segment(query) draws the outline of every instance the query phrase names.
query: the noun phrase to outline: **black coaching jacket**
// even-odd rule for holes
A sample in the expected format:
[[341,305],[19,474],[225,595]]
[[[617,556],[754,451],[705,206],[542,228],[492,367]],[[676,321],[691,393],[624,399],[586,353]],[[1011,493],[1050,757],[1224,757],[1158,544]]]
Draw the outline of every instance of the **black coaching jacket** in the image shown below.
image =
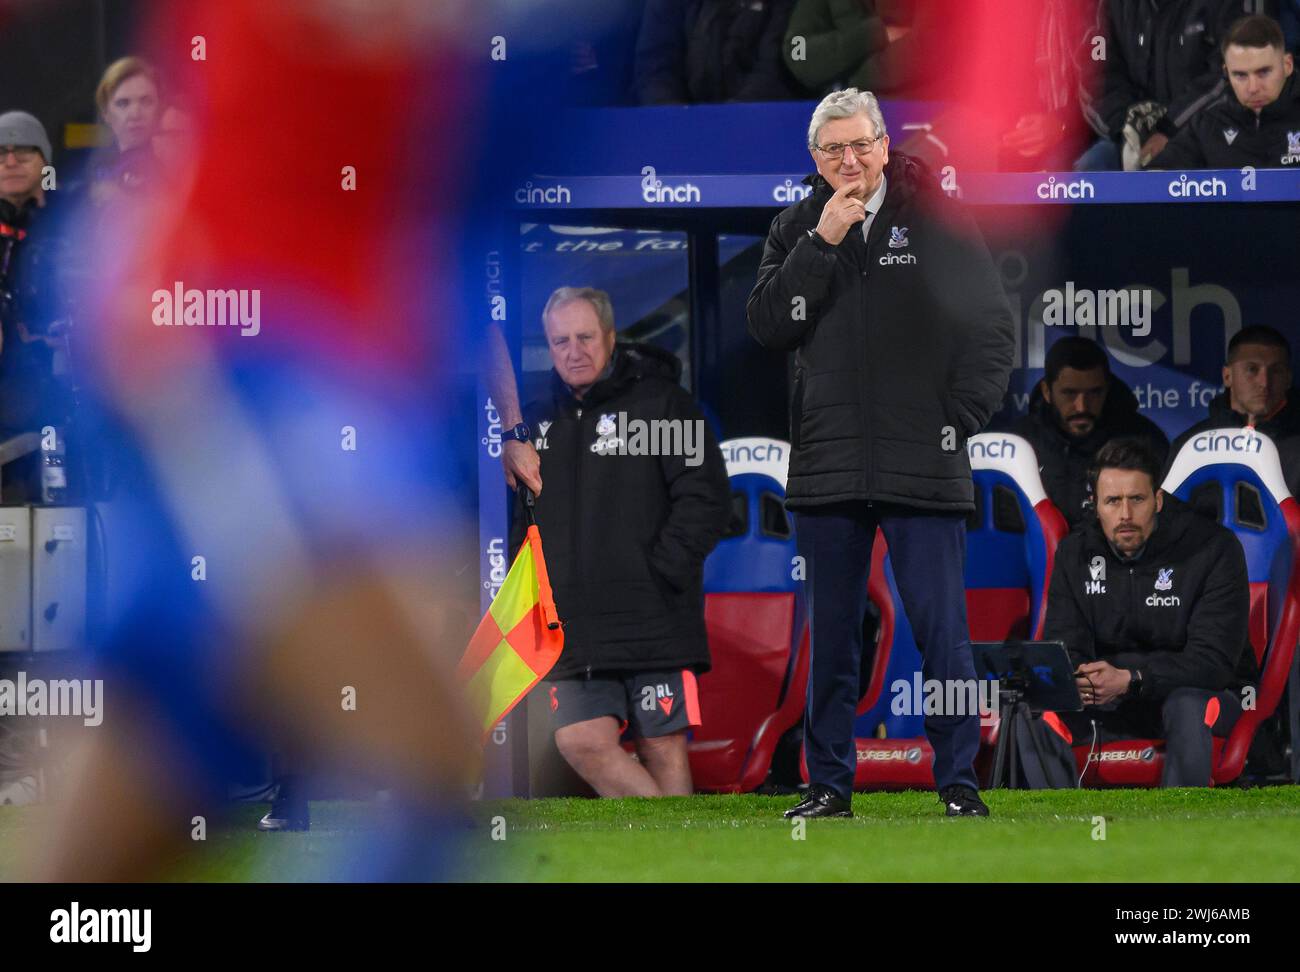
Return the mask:
[[1163,701],[1175,688],[1190,687],[1216,691],[1244,686],[1258,677],[1254,654],[1248,640],[1249,586],[1244,554],[1237,538],[1226,527],[1196,513],[1176,498],[1167,495],[1154,532],[1138,557],[1124,562],[1110,548],[1097,521],[1070,534],[1057,548],[1049,592],[1045,638],[1064,642],[1074,664],[1103,659],[1116,667],[1141,671],[1141,700]]
[[[677,357],[647,345],[618,345],[612,373],[577,400],[553,371],[551,396],[525,407],[524,414],[540,456],[543,487],[534,507],[547,567],[565,637],[563,654],[547,678],[557,680],[600,671],[654,671],[689,668],[700,674],[710,668],[703,610],[702,565],[728,525],[730,484],[716,438],[689,394],[677,382],[681,367]],[[680,454],[688,444],[696,455],[630,455],[651,440],[635,423],[666,419],[690,424],[693,439],[658,440]],[[517,495],[511,549],[519,549],[525,525],[523,500]]]
[[771,224],[756,284],[746,304],[750,334],[767,348],[795,352],[795,380],[790,422],[792,446],[786,503],[791,510],[847,500],[873,500],[938,511],[973,510],[973,492],[965,440],[981,430],[1001,403],[1014,357],[1011,313],[989,252],[967,212],[946,197],[924,164],[895,152],[885,168],[886,194],[865,242],[858,223],[837,246],[810,235],[833,191],[821,176],[809,176],[812,194],[779,213]]

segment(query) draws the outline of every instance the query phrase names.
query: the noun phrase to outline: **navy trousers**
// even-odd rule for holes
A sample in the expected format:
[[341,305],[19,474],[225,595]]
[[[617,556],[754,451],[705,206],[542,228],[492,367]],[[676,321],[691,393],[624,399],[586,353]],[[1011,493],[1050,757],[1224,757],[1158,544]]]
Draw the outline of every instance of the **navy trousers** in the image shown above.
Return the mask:
[[[804,724],[804,745],[811,783],[827,785],[843,798],[849,799],[857,765],[853,726],[859,697],[864,614],[867,606],[867,586],[877,526],[884,532],[900,596],[922,655],[924,679],[975,679],[967,622],[963,576],[966,540],[964,514],[941,514],[873,503],[856,502],[829,505],[795,513],[797,549],[804,561],[811,636],[811,657]],[[960,716],[932,715],[925,718],[925,732],[934,750],[934,775],[939,789],[956,783],[978,789],[974,768],[980,737],[978,714]]]

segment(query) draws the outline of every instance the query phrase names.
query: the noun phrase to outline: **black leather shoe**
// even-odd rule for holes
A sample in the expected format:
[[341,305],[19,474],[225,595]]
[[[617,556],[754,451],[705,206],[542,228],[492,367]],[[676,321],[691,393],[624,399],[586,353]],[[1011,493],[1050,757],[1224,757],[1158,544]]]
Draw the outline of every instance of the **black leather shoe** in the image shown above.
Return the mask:
[[797,817],[810,818],[836,817],[841,818],[852,817],[851,802],[840,797],[829,787],[814,783],[800,803],[785,812],[783,816],[788,819]]
[[952,785],[941,790],[939,794],[940,801],[946,805],[946,815],[952,817],[961,816],[989,816],[989,808],[981,799],[977,791],[964,785]]

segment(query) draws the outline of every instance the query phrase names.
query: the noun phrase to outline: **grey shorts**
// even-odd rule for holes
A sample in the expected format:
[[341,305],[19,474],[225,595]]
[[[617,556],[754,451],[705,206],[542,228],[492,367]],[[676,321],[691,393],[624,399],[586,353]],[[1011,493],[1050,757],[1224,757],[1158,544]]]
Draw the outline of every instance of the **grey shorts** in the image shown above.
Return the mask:
[[622,672],[594,673],[590,678],[582,677],[545,683],[553,729],[605,716],[615,717],[621,724],[620,734],[630,725],[635,735],[642,738],[652,738],[667,735],[700,725],[697,681],[693,672],[688,669],[665,672],[626,673]]

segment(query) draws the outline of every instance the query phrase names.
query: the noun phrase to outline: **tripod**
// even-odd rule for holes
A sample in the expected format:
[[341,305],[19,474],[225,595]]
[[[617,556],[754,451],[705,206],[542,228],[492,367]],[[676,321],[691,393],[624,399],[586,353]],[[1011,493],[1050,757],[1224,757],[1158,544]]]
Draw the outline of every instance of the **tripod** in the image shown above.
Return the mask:
[[[1029,682],[1022,673],[1015,673],[1000,686],[999,695],[1000,717],[998,735],[994,750],[993,767],[984,787],[1017,789],[1022,787],[1018,751],[1018,735],[1022,719],[1028,730],[1032,714],[1029,704],[1024,698]],[[1041,765],[1044,758],[1036,733],[1029,731],[1028,735]]]

